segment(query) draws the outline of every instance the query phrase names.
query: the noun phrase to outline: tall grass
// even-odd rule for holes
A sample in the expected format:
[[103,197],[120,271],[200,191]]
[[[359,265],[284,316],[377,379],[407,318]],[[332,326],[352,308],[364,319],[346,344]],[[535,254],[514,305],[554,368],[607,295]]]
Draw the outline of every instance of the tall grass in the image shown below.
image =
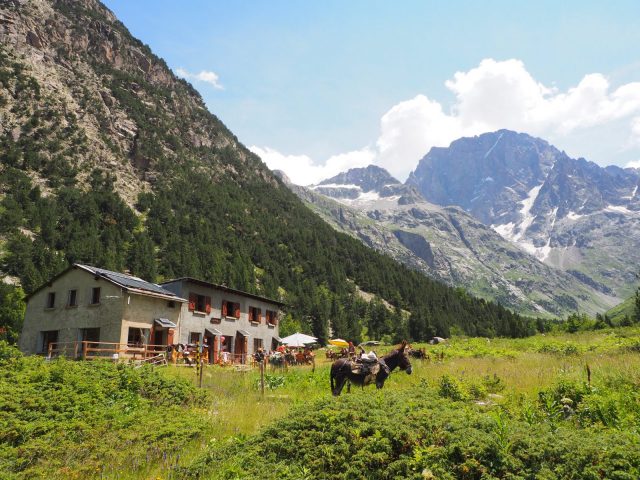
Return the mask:
[[[444,345],[414,345],[414,348],[425,348],[430,360],[413,360],[413,375],[397,371],[388,379],[383,391],[376,393],[374,387],[353,388],[349,398],[356,399],[396,392],[431,391],[446,397],[460,396],[465,404],[480,408],[500,407],[505,412],[532,423],[561,414],[562,407],[551,393],[558,391],[558,385],[586,385],[588,364],[591,374],[591,383],[600,393],[591,396],[590,413],[606,428],[632,428],[627,412],[634,412],[636,397],[632,392],[640,387],[640,328],[628,328],[575,334],[549,335],[513,340],[503,339],[455,338]],[[286,416],[297,407],[337,401],[332,399],[329,384],[329,363],[319,351],[315,372],[309,367],[291,367],[286,371],[266,371],[267,388],[263,397],[259,390],[259,371],[239,372],[230,367],[206,366],[203,375],[203,396],[198,402],[172,408],[171,429],[163,426],[167,415],[137,423],[127,423],[122,419],[139,417],[126,412],[122,418],[111,409],[113,433],[108,434],[109,443],[95,445],[104,452],[99,456],[109,460],[91,471],[74,469],[72,457],[67,468],[52,470],[49,478],[168,479],[181,478],[180,467],[190,466],[204,451],[215,452],[218,446],[244,442]],[[196,369],[171,366],[156,369],[155,373],[168,381],[169,386],[181,384],[185,379],[193,385],[198,385]],[[57,369],[53,363],[51,373],[42,374],[46,382]],[[547,395],[548,408],[541,404],[541,395]],[[64,364],[66,375],[71,375],[71,364]],[[117,400],[136,409],[135,402]],[[144,445],[148,438],[154,438],[153,445]],[[393,347],[380,348],[380,355]],[[87,388],[82,381],[76,381],[80,387]],[[47,367],[38,363],[39,372]],[[77,450],[70,450],[69,455],[77,455]],[[460,395],[451,393],[457,387]],[[65,463],[62,457],[55,464]],[[16,474],[14,478],[29,478]],[[122,441],[117,440],[120,430]],[[55,442],[55,435],[48,438]]]

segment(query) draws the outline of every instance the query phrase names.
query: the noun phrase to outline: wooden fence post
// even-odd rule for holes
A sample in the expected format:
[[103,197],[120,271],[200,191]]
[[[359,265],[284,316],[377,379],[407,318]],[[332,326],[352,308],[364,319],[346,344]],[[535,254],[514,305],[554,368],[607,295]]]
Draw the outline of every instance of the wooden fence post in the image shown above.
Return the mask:
[[260,375],[261,393],[263,399],[264,397],[265,390],[264,377],[264,360],[263,358],[260,362]]

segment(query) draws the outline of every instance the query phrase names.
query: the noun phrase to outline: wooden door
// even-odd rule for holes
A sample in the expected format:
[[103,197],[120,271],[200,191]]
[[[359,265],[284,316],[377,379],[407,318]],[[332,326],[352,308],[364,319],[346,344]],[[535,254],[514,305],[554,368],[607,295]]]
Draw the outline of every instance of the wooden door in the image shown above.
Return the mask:
[[218,336],[214,336],[213,339],[212,346],[213,344],[213,355],[211,361],[211,363],[215,363],[218,361],[219,351],[219,346],[218,342],[219,342]]

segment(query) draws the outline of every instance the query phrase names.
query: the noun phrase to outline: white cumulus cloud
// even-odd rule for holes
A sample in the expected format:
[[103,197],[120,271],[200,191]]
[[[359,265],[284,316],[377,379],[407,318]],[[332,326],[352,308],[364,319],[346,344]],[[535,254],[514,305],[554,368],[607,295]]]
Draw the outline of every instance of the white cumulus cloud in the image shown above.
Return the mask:
[[635,160],[637,161],[632,161],[628,162],[625,166],[627,168],[631,168],[640,169],[640,160]]
[[[587,74],[574,86],[562,91],[537,81],[526,69],[522,61],[515,59],[500,61],[485,59],[476,67],[464,72],[457,72],[444,84],[455,95],[452,104],[446,109],[441,103],[422,94],[394,105],[381,117],[379,137],[372,142],[373,147],[364,147],[358,151],[332,157],[324,162],[318,162],[304,156],[289,156],[279,154],[278,164],[292,179],[303,174],[300,170],[290,175],[291,169],[300,169],[300,157],[308,161],[305,182],[314,183],[324,178],[339,165],[344,165],[344,169],[357,166],[365,159],[386,169],[403,181],[426,153],[434,146],[445,147],[458,138],[506,128],[542,137],[561,148],[569,148],[569,153],[589,158],[592,147],[613,157],[622,150],[632,151],[640,146],[640,82],[631,82],[613,89],[607,77],[599,73]],[[620,132],[620,138],[604,133],[612,131]],[[585,144],[584,138],[589,138],[593,145]]]
[[175,68],[175,73],[179,76],[185,79],[194,81],[198,81],[210,84],[215,88],[221,90],[225,88],[222,85],[219,80],[219,76],[215,72],[203,70],[198,73],[193,73],[188,71],[181,67]]
[[368,149],[364,149],[335,155],[326,160],[323,164],[317,164],[308,155],[286,155],[268,147],[250,146],[250,150],[261,158],[271,170],[283,170],[294,184],[301,185],[309,185],[334,176],[350,168],[363,167],[373,163],[376,154]]

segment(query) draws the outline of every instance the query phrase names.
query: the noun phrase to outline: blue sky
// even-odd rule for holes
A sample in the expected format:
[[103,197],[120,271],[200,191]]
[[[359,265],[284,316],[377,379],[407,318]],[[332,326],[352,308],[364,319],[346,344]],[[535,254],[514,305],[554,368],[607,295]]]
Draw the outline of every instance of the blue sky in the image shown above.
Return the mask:
[[347,167],[377,162],[403,179],[430,147],[445,145],[455,138],[497,128],[513,128],[545,138],[574,156],[584,156],[601,164],[619,164],[640,161],[640,83],[640,1],[593,2],[489,1],[478,2],[380,1],[233,1],[105,0],[106,5],[143,41],[201,92],[210,110],[272,167],[285,169],[298,183],[311,183]]

